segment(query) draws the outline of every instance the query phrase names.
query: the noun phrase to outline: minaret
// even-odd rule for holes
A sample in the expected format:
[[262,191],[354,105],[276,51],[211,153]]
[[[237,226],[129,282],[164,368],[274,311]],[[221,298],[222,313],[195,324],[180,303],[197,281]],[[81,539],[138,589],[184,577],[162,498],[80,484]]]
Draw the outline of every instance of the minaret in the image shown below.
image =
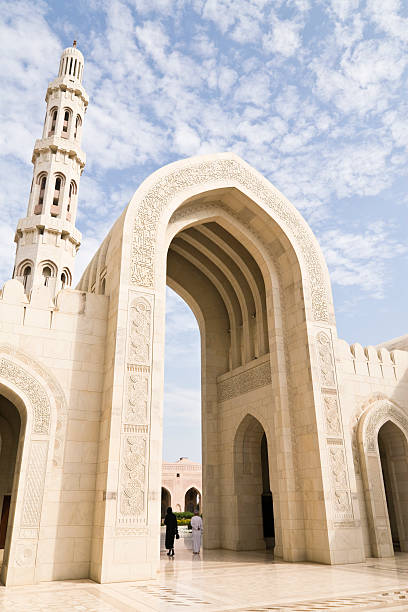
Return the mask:
[[58,77],[49,84],[45,98],[47,105],[42,138],[35,142],[32,160],[34,165],[33,178],[26,217],[19,220],[15,237],[17,245],[14,272],[13,277],[22,282],[28,295],[36,286],[49,286],[53,296],[62,288],[71,285],[73,273],[75,257],[80,245],[81,235],[75,226],[80,178],[85,165],[85,155],[81,149],[82,129],[85,114],[88,103],[88,97],[81,83],[84,69],[84,59],[82,53],[77,49],[75,40],[73,46],[63,50],[60,62]]

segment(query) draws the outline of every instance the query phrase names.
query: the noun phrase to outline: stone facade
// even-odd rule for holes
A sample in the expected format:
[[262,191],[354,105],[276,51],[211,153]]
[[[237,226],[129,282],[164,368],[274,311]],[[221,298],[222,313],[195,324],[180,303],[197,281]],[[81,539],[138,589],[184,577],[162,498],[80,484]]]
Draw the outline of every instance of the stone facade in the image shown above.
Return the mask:
[[[393,556],[395,548],[407,551],[408,376],[408,344],[402,337],[381,347],[348,346],[337,335],[328,271],[318,243],[301,215],[276,188],[235,154],[221,153],[183,160],[161,168],[142,183],[89,264],[76,290],[41,284],[30,291],[21,277],[5,282],[0,298],[0,498],[11,501],[1,574],[5,584],[28,584],[43,580],[86,578],[104,582],[150,578],[158,572],[162,473],[162,416],[166,282],[188,303],[197,318],[202,338],[202,392],[204,547],[240,550],[263,548],[273,542],[275,556],[289,562],[306,560],[330,564],[359,562],[370,556]],[[3,470],[15,456],[13,473]]]
[[193,511],[198,508],[202,513],[202,468],[201,464],[193,462],[185,457],[181,457],[176,463],[164,462],[162,465],[162,491],[161,496],[162,500],[161,509],[161,513],[163,518],[168,506],[172,507],[174,512]]

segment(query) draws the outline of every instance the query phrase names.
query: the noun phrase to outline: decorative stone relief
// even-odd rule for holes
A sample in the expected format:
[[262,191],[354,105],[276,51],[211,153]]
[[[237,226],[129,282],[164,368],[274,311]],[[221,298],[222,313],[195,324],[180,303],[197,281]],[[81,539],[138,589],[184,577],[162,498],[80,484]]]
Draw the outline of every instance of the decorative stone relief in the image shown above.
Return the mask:
[[335,380],[334,363],[332,354],[331,341],[328,335],[324,332],[320,332],[317,337],[321,380],[322,387],[334,387],[336,384]]
[[55,435],[54,446],[53,466],[60,468],[63,466],[64,451],[65,433],[66,433],[67,417],[65,414],[59,414],[57,420]]
[[408,434],[408,418],[404,415],[400,409],[390,403],[386,402],[384,404],[377,408],[369,418],[368,422],[365,429],[365,438],[367,451],[372,452],[376,452],[376,441],[380,424],[384,420],[384,417],[389,417],[396,421]]
[[342,436],[341,426],[339,416],[338,401],[336,395],[327,395],[323,395],[323,404],[325,409],[325,413],[326,433],[331,436],[336,435]]
[[151,330],[152,322],[151,318],[152,314],[151,305],[145,298],[141,297],[133,301],[130,310],[130,328],[129,332],[130,336],[128,363],[138,365],[149,365],[150,361]]
[[50,425],[50,408],[49,401],[46,394],[40,384],[27,371],[15,364],[4,358],[0,358],[0,376],[11,382],[15,386],[26,394],[32,404],[33,410],[33,432],[39,434],[48,434]]
[[136,423],[141,424],[146,422],[147,416],[147,412],[150,390],[150,368],[147,366],[137,366],[130,368],[127,374],[128,379],[127,400],[125,419],[127,423]]
[[21,525],[23,527],[39,527],[44,489],[44,482],[46,470],[47,460],[48,440],[32,440],[31,444],[29,460],[27,470],[26,482],[23,511]]
[[[146,461],[146,436],[128,435],[123,440],[122,455],[121,480],[120,503],[120,513],[122,517],[133,517],[144,514],[145,506],[145,501]],[[123,522],[120,518],[119,522]]]
[[16,549],[16,555],[15,562],[17,566],[24,567],[33,567],[36,559],[37,542],[28,542],[18,542]]
[[218,401],[221,402],[225,401],[271,383],[271,369],[269,361],[268,361],[246,371],[219,382],[217,386],[218,390]]
[[146,194],[139,206],[133,230],[131,253],[130,280],[131,284],[143,287],[154,287],[154,263],[158,225],[161,214],[168,202],[178,194],[195,185],[200,185],[229,182],[240,185],[254,195],[257,200],[269,208],[274,219],[291,234],[302,255],[309,278],[313,316],[315,321],[328,321],[329,316],[327,280],[318,252],[311,233],[296,210],[287,203],[250,169],[234,159],[222,159],[218,158],[197,163],[174,171],[158,179]]
[[334,506],[336,518],[347,519],[353,518],[353,514],[350,496],[345,455],[343,445],[337,446],[338,445],[329,447],[330,464],[332,477],[332,485],[334,493]]
[[129,535],[136,535],[146,523],[147,517],[147,472],[149,440],[149,425],[152,349],[153,303],[153,295],[132,293],[130,297],[129,316],[129,327],[127,347],[126,388],[122,412],[121,433],[121,450],[117,518],[117,529],[122,529],[125,525]]

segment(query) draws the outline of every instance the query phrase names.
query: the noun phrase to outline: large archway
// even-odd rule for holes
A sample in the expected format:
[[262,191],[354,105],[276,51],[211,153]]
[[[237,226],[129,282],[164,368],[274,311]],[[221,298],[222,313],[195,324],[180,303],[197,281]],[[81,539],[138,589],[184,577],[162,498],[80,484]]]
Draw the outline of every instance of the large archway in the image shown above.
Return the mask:
[[[290,561],[307,559],[328,563],[363,559],[361,536],[351,494],[353,474],[349,468],[342,427],[333,433],[316,414],[329,409],[340,415],[333,345],[336,332],[327,270],[315,238],[297,211],[272,185],[236,156],[225,153],[180,161],[156,172],[143,183],[106,240],[86,271],[79,288],[88,289],[103,272],[116,343],[108,343],[106,357],[110,412],[109,460],[103,467],[107,483],[117,482],[118,495],[117,512],[106,516],[115,538],[139,538],[143,550],[152,551],[154,547],[146,543],[160,513],[160,451],[162,440],[163,357],[166,283],[183,298],[197,317],[201,335],[202,383],[203,495],[205,502],[205,548],[231,547],[231,535],[225,527],[229,516],[238,514],[238,501],[233,489],[234,463],[231,456],[236,428],[250,409],[260,416],[268,434],[269,465],[274,465],[273,506],[276,525],[276,554]],[[117,574],[119,565],[105,555],[100,566],[104,577]],[[141,577],[142,568],[122,563],[123,577]],[[159,558],[150,556],[145,566],[147,576]],[[134,456],[144,470],[129,467]],[[122,465],[116,475],[111,466]]]

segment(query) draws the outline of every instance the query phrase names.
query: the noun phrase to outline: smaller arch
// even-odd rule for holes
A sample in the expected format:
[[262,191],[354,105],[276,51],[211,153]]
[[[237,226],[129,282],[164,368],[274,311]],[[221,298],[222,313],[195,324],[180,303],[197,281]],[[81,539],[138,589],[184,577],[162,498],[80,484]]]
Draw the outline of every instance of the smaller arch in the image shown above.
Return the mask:
[[[388,557],[394,555],[394,550],[391,530],[390,515],[392,511],[387,503],[386,487],[384,480],[384,474],[386,470],[380,446],[387,445],[383,438],[391,435],[390,431],[394,432],[394,437],[400,441],[399,446],[401,451],[398,456],[398,461],[404,463],[404,471],[408,471],[408,415],[398,406],[388,399],[381,399],[373,402],[361,416],[357,428],[357,437],[369,531],[370,542],[372,555],[376,557]],[[399,522],[404,532],[408,534],[408,516],[400,511]],[[408,550],[408,542],[403,536],[401,544],[401,548]],[[404,504],[408,507],[408,497]],[[393,461],[396,456],[391,454]],[[380,435],[381,430],[384,435]]]
[[167,510],[168,507],[171,507],[171,500],[172,496],[170,491],[165,487],[162,486],[161,491],[161,516],[162,520],[165,517]]
[[58,115],[58,107],[54,107],[50,110],[49,115],[50,119],[49,120],[49,127],[48,136],[55,134],[56,126]]
[[75,139],[79,138],[81,128],[82,124],[82,120],[80,115],[78,114],[76,117],[75,123],[74,136]]
[[72,282],[72,276],[70,271],[68,268],[64,268],[62,272],[60,277],[61,283],[63,288],[67,286],[71,286]]
[[54,263],[50,261],[44,261],[39,264],[39,267],[41,271],[41,274],[43,278],[43,285],[46,286],[50,286],[50,280],[56,276],[57,274],[57,269]]
[[75,181],[71,180],[70,182],[68,199],[67,210],[67,220],[71,221],[71,213],[77,192],[77,185]]
[[64,108],[63,111],[64,112],[62,128],[61,136],[64,138],[68,138],[69,136],[69,129],[71,121],[72,115],[72,110],[68,108]]
[[34,214],[41,214],[44,201],[46,187],[47,181],[47,172],[42,172],[37,175],[36,184],[39,186],[38,191],[38,198],[37,203],[34,209]]
[[200,511],[201,509],[201,494],[199,490],[194,486],[189,487],[184,496],[184,502],[185,512],[193,512],[197,510]]

